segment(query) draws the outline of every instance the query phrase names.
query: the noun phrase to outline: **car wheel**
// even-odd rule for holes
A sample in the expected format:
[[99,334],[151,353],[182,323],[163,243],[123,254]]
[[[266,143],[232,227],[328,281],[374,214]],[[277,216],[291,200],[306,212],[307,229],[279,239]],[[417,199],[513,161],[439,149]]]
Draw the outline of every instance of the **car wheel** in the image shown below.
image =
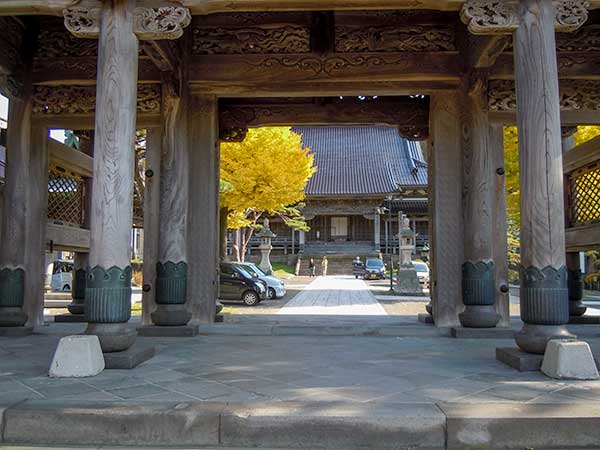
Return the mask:
[[70,285],[67,284],[63,286],[62,290],[63,292],[67,292],[71,291],[71,289]]
[[259,298],[255,291],[246,291],[243,295],[242,299],[243,303],[247,306],[254,306],[259,303]]
[[268,289],[268,298],[271,299],[276,299],[276,293],[274,288],[270,287]]

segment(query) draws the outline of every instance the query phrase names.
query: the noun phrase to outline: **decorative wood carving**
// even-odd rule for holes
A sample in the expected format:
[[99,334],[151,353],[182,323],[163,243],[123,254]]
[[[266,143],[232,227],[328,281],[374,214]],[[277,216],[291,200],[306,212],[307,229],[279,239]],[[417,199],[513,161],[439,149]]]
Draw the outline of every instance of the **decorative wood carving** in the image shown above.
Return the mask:
[[450,25],[436,27],[416,25],[399,28],[395,26],[384,27],[372,26],[361,28],[351,26],[337,25],[335,29],[335,50],[340,53],[363,52],[421,52],[456,51],[454,28]]
[[53,29],[41,29],[37,37],[37,41],[35,53],[35,57],[50,58],[79,57],[91,56],[96,57],[98,53],[98,44],[96,41],[78,38],[74,33],[70,33],[62,29],[57,30]]
[[600,25],[595,24],[593,25],[587,25],[582,27],[574,33],[557,33],[556,38],[558,52],[600,52]]
[[427,101],[406,98],[394,99],[363,101],[353,98],[342,99],[320,99],[299,103],[295,101],[274,103],[235,104],[227,103],[221,104],[219,111],[220,139],[226,141],[240,141],[245,138],[246,130],[250,127],[285,125],[380,125],[397,126],[402,137],[412,140],[422,140],[426,138],[428,133],[429,110]]
[[[596,80],[560,80],[560,105],[562,111],[600,111],[600,81]],[[489,82],[489,91],[488,89],[489,101],[488,106],[491,111],[516,111],[516,102],[515,83],[511,80],[494,80]]]
[[[520,26],[519,0],[467,0],[461,9],[461,19],[467,26],[470,32],[474,34],[511,34]],[[556,14],[555,25],[557,31],[567,32],[576,30],[584,24],[588,16],[589,1],[585,0],[554,0]]]
[[[90,115],[94,114],[96,99],[96,86],[38,86],[34,87],[33,109],[34,116],[49,115]],[[137,103],[137,112],[143,114],[159,114],[161,107],[161,87],[157,84],[138,84]]]
[[[191,22],[191,14],[187,8],[175,6],[164,6],[155,8],[139,7],[134,9],[134,32],[140,40],[177,39],[183,35],[183,29]],[[71,7],[63,11],[65,27],[76,37],[98,39],[100,27],[100,8]]]
[[192,31],[192,54],[196,55],[213,54],[242,54],[255,53],[270,54],[293,53],[310,53],[310,32],[308,28],[290,25],[285,25],[277,28],[246,27],[229,29],[220,27],[216,28],[194,27]]

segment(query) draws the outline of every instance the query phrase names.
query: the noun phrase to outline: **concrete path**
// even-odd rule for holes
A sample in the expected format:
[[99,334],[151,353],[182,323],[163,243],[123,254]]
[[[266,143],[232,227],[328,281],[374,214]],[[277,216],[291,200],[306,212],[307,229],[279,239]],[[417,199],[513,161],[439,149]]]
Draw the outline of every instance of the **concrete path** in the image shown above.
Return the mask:
[[287,315],[321,315],[384,316],[388,314],[372,294],[364,281],[350,276],[328,276],[326,277],[318,277],[301,292],[280,309],[278,314]]

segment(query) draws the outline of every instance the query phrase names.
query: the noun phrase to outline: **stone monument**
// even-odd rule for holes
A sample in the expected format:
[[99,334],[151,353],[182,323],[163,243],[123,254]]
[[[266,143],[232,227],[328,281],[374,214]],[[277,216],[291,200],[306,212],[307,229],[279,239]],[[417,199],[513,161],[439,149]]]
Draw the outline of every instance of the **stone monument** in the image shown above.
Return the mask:
[[269,229],[269,219],[265,218],[263,222],[263,228],[257,235],[260,239],[260,244],[259,249],[261,253],[261,260],[259,266],[263,271],[269,275],[272,275],[273,271],[272,266],[270,260],[270,254],[272,250],[271,239],[277,236]]
[[403,294],[422,295],[423,293],[416,270],[412,263],[412,254],[416,247],[416,233],[410,227],[409,219],[400,211],[399,216],[400,231],[399,229],[399,250],[400,258],[399,260],[396,292]]

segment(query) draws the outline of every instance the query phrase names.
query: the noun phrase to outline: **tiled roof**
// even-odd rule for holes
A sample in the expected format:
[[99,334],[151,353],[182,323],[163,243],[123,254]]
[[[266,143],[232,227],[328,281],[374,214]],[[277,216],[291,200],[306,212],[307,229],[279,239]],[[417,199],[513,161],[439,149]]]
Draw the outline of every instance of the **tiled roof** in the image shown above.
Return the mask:
[[395,128],[380,126],[299,126],[292,129],[302,135],[303,144],[309,147],[314,155],[317,171],[309,181],[305,191],[307,195],[348,195],[387,194],[396,192],[399,186],[427,186],[427,167],[418,143],[403,139]]
[[[396,200],[392,201],[392,214],[396,214],[400,211],[406,214],[428,214],[428,203],[427,199],[414,200]],[[384,206],[388,207],[388,204],[384,202]]]

